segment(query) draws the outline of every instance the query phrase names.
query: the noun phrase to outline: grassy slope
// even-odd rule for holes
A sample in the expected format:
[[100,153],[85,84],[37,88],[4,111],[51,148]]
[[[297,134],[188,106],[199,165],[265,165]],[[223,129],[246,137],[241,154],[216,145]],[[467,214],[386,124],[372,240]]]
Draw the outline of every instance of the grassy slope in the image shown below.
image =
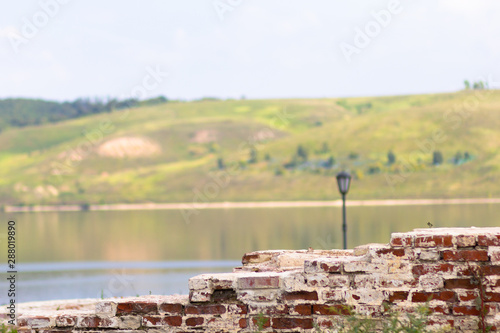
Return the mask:
[[[258,141],[259,163],[236,169],[227,186],[216,188],[217,193],[209,197],[210,201],[331,199],[338,197],[334,174],[341,169],[348,169],[361,176],[353,182],[350,197],[362,199],[389,198],[476,197],[500,196],[500,189],[496,184],[500,168],[499,144],[500,140],[500,91],[480,92],[479,99],[473,91],[447,94],[367,98],[333,99],[212,101],[183,103],[171,103],[98,115],[42,126],[6,130],[0,134],[0,199],[4,204],[148,202],[192,202],[195,188],[205,194],[205,185],[215,183],[210,175],[219,172],[215,169],[217,157],[222,156],[227,164],[248,159],[248,143],[255,134],[274,132],[273,140]],[[162,153],[156,157],[137,159],[116,159],[100,157],[94,152],[85,154],[82,160],[70,162],[60,157],[61,153],[89,143],[83,133],[97,131],[104,120],[112,123],[104,140],[126,136],[139,136],[153,139],[161,145]],[[274,171],[291,158],[298,144],[304,145],[309,151],[310,160],[325,160],[330,154],[315,154],[323,142],[328,143],[337,162],[333,170],[316,173],[310,170],[287,170],[280,177]],[[443,153],[446,163],[438,167],[431,166],[431,154],[418,154],[421,144],[428,143],[436,130],[441,130],[445,138],[435,145]],[[203,130],[217,131],[217,145],[191,142],[192,135]],[[474,160],[457,166],[449,161],[458,150],[472,154]],[[401,178],[399,170],[405,171],[404,160],[416,160],[417,170]],[[386,154],[391,148],[399,159],[395,166],[386,166]],[[66,174],[60,176],[53,175],[54,165],[65,165]],[[367,175],[367,169],[376,164],[383,170],[380,174]],[[466,100],[480,103],[468,108],[462,103]],[[359,158],[354,160],[347,158],[350,152],[359,153]],[[454,112],[445,119],[445,114],[457,108],[465,115]],[[267,152],[272,158],[269,163],[262,160]],[[52,187],[58,190],[58,195],[49,194]],[[396,184],[389,186],[388,179]]]

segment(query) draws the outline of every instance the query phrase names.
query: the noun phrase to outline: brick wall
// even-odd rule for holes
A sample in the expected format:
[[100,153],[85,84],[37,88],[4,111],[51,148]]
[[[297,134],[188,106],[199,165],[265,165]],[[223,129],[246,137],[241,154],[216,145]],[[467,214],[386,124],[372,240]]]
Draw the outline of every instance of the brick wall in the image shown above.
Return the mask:
[[417,306],[428,303],[432,313],[429,318],[429,325],[437,328],[448,325],[458,332],[475,332],[478,327],[479,310],[476,305],[480,284],[484,285],[483,306],[487,312],[485,321],[495,329],[500,326],[500,228],[438,228],[434,229],[417,229],[412,232],[392,234],[390,244],[370,244],[358,247],[353,250],[267,251],[244,254],[242,267],[235,268],[233,273],[199,275],[189,280],[190,296],[152,296],[98,301],[93,310],[72,310],[46,311],[42,309],[26,311],[18,317],[18,326],[23,330],[35,330],[39,332],[100,331],[127,332],[159,329],[168,332],[254,332],[258,330],[258,321],[264,326],[264,331],[289,332],[293,331],[312,332],[318,329],[326,331],[347,314],[344,306],[348,305],[358,313],[379,317],[384,315],[384,304],[390,304],[400,312],[414,312]]

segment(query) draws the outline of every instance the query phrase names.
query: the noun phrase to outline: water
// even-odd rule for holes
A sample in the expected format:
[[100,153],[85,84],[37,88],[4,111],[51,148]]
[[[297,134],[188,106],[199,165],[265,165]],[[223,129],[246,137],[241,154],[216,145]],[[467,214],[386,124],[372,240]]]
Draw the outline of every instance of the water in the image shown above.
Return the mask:
[[[338,248],[342,247],[341,222],[341,209],[337,207],[316,208],[211,209],[199,211],[187,224],[178,210],[159,211],[59,212],[2,214],[0,218],[4,221],[11,219],[17,222],[18,302],[41,300],[141,295],[187,293],[187,281],[189,277],[208,272],[228,272],[236,266],[244,253],[257,250],[275,249]],[[348,207],[348,246],[352,248],[357,245],[376,242],[388,243],[391,232],[403,232],[426,227],[429,221],[436,227],[499,226],[500,204],[472,205],[404,206],[390,207]],[[6,251],[4,246],[0,253],[5,273]],[[0,232],[1,242],[5,244],[6,223]],[[0,290],[7,290],[7,283],[0,280]],[[6,295],[1,294],[0,303],[6,303]]]

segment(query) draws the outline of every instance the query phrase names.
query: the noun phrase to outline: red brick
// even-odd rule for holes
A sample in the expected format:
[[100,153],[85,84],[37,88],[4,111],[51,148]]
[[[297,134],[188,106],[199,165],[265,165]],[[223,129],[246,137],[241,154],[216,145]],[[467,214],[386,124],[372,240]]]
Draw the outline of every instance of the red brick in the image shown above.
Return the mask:
[[253,276],[251,277],[242,277],[238,279],[238,284],[240,289],[250,289],[271,288],[279,288],[279,276]]
[[428,308],[431,313],[433,313],[450,314],[450,308],[449,308],[446,306],[432,306]]
[[289,306],[287,305],[281,304],[277,306],[276,305],[264,306],[257,306],[249,305],[249,310],[250,314],[254,314],[273,315],[285,315],[289,314]]
[[442,318],[442,319],[435,318],[427,321],[427,325],[431,326],[436,325],[443,326],[447,325],[452,328],[456,327],[455,326],[455,323],[453,319],[446,319]]
[[500,293],[494,292],[486,292],[485,295],[486,301],[489,302],[500,302]]
[[[18,327],[24,327],[28,326],[28,320],[25,318],[21,318],[17,319],[16,323]],[[50,323],[50,319],[48,317],[47,320],[48,318],[48,323]]]
[[262,328],[269,328],[271,325],[271,321],[269,317],[259,316],[261,317],[256,317],[252,318],[252,321],[255,326],[259,327],[259,322],[262,326]]
[[230,308],[228,308],[228,312],[230,312],[234,314],[246,314],[248,313],[248,309],[247,305],[241,304],[237,304],[236,306],[237,310],[233,310],[229,311]]
[[314,314],[325,315],[350,315],[351,311],[347,306],[338,304],[330,304],[332,305],[324,304],[316,304],[318,305],[313,305],[313,312]]
[[181,304],[174,304],[164,303],[160,305],[160,311],[165,312],[171,314],[182,314],[183,305]]
[[[332,328],[334,324],[332,320],[325,319],[324,317],[318,317],[323,319],[320,321],[318,321],[318,326],[322,328]],[[328,332],[327,330],[326,332]]]
[[390,241],[390,245],[394,247],[408,247],[412,245],[412,237],[410,236],[393,236]]
[[478,245],[481,246],[500,246],[500,235],[478,235]]
[[285,293],[283,296],[283,300],[289,301],[298,300],[318,300],[318,295],[316,291],[309,292],[307,291],[298,291],[300,292],[295,292]]
[[433,235],[431,236],[416,236],[415,241],[415,247],[452,247],[453,245],[452,240],[452,236],[450,235]]
[[78,317],[74,316],[63,315],[61,316],[56,317],[56,326],[59,327],[71,327],[75,325]]
[[389,254],[397,257],[401,257],[405,256],[405,251],[403,248],[399,248],[395,249],[392,248],[388,249],[380,249],[376,251],[376,254],[381,255],[389,255]]
[[395,292],[391,292],[389,296],[389,302],[394,303],[392,302],[399,301],[404,301],[408,299],[409,292],[407,291],[393,291]]
[[480,315],[480,310],[475,307],[476,306],[471,306],[455,305],[453,308],[453,314],[456,315],[463,315],[476,316]]
[[500,266],[482,266],[481,269],[481,273],[486,276],[493,275],[500,275]]
[[165,326],[165,325],[177,327],[182,325],[182,317],[180,316],[167,316],[163,317],[159,316],[144,316],[142,319],[142,325],[145,326],[149,326],[148,323],[152,326]]
[[430,300],[437,300],[449,302],[452,302],[456,300],[456,296],[455,292],[449,291],[442,291],[440,292],[414,292],[412,295],[412,302],[426,302]]
[[189,305],[185,307],[185,311],[186,315],[192,314],[196,315],[215,314],[222,314],[226,313],[226,307],[223,305],[213,304],[209,304],[207,305]]
[[478,297],[478,293],[475,291],[467,291],[463,293],[461,293],[458,295],[459,301],[465,302],[468,301],[474,300]]
[[113,325],[113,321],[109,318],[103,318],[96,316],[87,316],[85,317],[81,317],[78,322],[78,326],[80,327],[93,328],[99,328],[112,327]]
[[298,305],[292,306],[290,309],[290,314],[295,314],[307,316],[312,314],[312,305],[304,304],[300,304]]
[[488,256],[488,252],[484,250],[447,250],[443,252],[443,260],[448,261],[487,261],[489,260]]
[[204,321],[204,318],[200,317],[194,317],[190,318],[187,318],[186,321],[186,325],[189,326],[198,326],[203,325]]
[[242,328],[246,328],[248,325],[248,319],[244,318],[241,318],[239,321],[239,327]]
[[443,264],[428,264],[414,265],[412,269],[412,273],[415,275],[423,275],[433,273],[431,274],[443,272],[444,273],[449,273],[453,272],[454,265],[446,263],[441,263]]
[[470,279],[451,279],[445,280],[444,287],[447,289],[475,289],[479,286],[471,280],[473,279],[468,278]]
[[32,316],[34,317],[25,318],[21,318],[17,319],[16,323],[18,327],[20,327],[31,326],[33,321],[36,321],[37,323],[41,323],[42,321],[47,325],[51,324],[50,323],[50,319],[49,317],[41,316]]
[[457,247],[472,247],[476,245],[476,236],[474,235],[460,235],[456,236],[456,243]]
[[[328,273],[340,273],[342,268],[342,264],[336,264],[324,263],[320,263],[319,265],[321,270]],[[314,264],[316,262],[313,262],[313,266]]]
[[117,315],[128,314],[134,313],[135,314],[158,314],[158,306],[156,303],[146,302],[124,302],[122,303],[118,303],[117,308]]
[[273,318],[272,321],[272,328],[275,329],[292,329],[297,328],[308,329],[312,329],[313,327],[313,319],[311,318],[293,318],[279,317],[277,318]]

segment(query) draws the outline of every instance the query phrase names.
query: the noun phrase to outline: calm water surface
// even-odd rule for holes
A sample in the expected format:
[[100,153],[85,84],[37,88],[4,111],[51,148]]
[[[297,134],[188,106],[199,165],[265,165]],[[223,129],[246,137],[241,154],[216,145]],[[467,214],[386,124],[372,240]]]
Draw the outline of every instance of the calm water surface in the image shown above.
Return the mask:
[[[61,212],[2,214],[2,221],[15,220],[17,224],[18,294],[18,302],[72,298],[88,298],[135,295],[140,294],[170,294],[187,292],[187,278],[206,272],[226,272],[238,265],[242,255],[246,252],[269,249],[304,249],[309,247],[328,249],[341,247],[341,209],[337,207],[317,208],[212,209],[199,211],[199,215],[193,215],[190,222],[186,223],[178,210],[158,211]],[[425,228],[429,221],[436,227],[499,226],[500,204],[472,205],[403,206],[393,207],[348,207],[348,247],[353,247],[361,244],[377,242],[388,243],[391,232],[403,232],[418,228]],[[0,230],[0,241],[5,245],[5,230]],[[5,272],[5,250],[0,253]],[[6,296],[1,293],[0,303],[6,303]],[[6,290],[7,284],[1,281],[0,290]]]

